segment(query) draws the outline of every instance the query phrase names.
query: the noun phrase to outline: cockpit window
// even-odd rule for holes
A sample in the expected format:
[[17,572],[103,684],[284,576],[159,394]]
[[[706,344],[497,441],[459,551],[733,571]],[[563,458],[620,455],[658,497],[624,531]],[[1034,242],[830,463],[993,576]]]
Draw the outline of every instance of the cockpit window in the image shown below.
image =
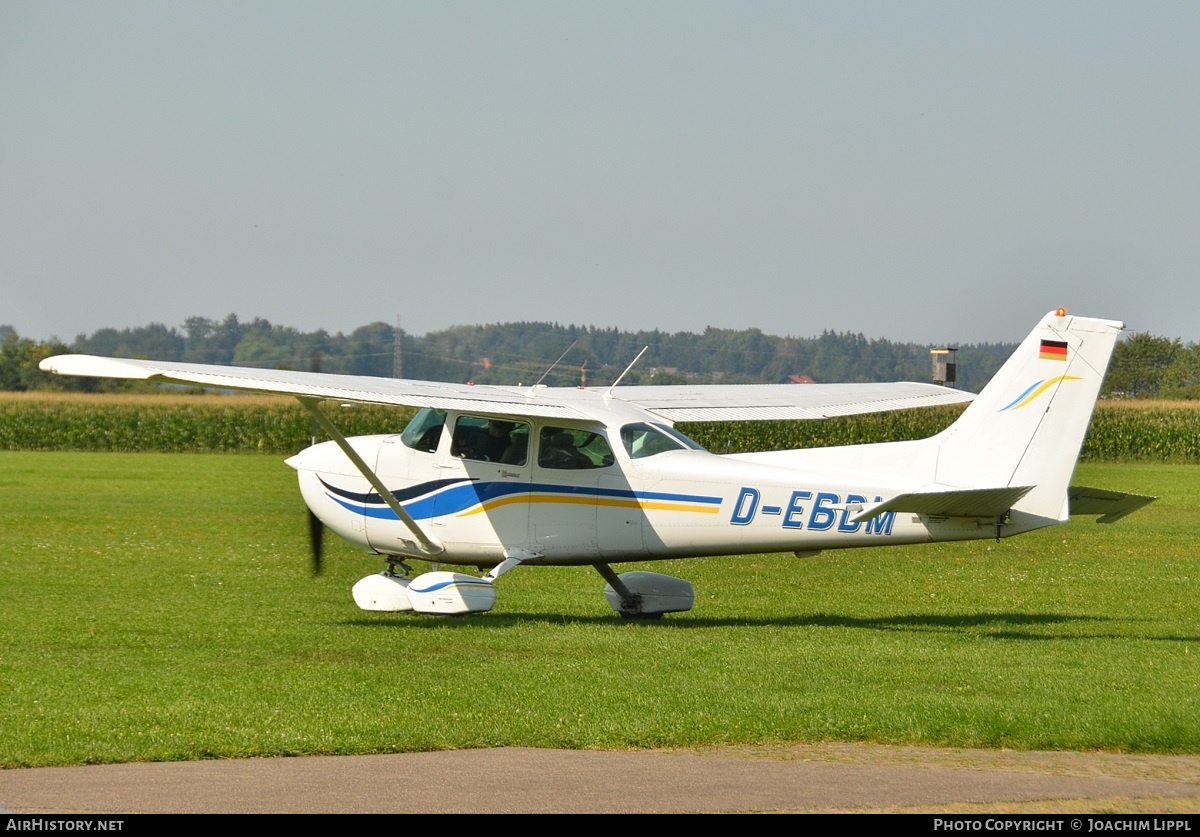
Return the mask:
[[688,449],[695,450],[705,450],[702,446],[682,433],[668,426],[659,424],[637,423],[622,427],[621,432],[622,443],[632,459],[639,459],[674,450]]
[[529,437],[529,425],[523,422],[473,416],[460,416],[455,424],[454,439],[451,454],[460,458],[501,463],[522,466],[526,463]]
[[405,428],[401,435],[401,440],[404,445],[415,450],[432,453],[437,450],[446,417],[446,411],[423,408],[414,417]]
[[538,462],[540,467],[552,469],[593,469],[612,465],[614,461],[611,447],[604,436],[599,433],[575,428],[545,427],[540,431]]

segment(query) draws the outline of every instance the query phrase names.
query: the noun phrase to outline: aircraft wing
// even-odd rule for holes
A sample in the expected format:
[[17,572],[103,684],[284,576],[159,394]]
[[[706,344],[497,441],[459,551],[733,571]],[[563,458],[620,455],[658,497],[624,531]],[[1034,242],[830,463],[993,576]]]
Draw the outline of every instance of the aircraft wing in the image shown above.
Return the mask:
[[590,389],[456,384],[400,379],[100,357],[87,355],[61,355],[42,360],[40,369],[57,374],[147,380],[354,402],[498,413],[518,416],[587,419],[596,416],[595,406],[611,399],[674,423],[682,421],[734,421],[811,419],[946,404],[964,404],[975,397],[971,393],[930,384],[912,383],[656,386],[632,386]]
[[109,358],[86,355],[62,355],[48,358],[39,363],[42,370],[58,374],[183,383],[218,388],[366,403],[458,410],[510,413],[534,417],[588,418],[587,414],[560,402],[538,397],[529,397],[519,388],[451,384],[401,379],[182,363]]
[[975,397],[972,393],[931,384],[901,382],[895,383],[664,386],[637,386],[617,387],[612,397],[674,422],[822,419],[837,416],[941,405],[968,403]]

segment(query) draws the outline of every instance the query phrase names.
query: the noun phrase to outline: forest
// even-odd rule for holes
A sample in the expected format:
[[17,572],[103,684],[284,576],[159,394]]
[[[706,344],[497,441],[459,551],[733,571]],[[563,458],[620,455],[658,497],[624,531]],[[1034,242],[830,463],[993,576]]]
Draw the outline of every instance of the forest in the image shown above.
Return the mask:
[[[738,330],[709,328],[702,333],[649,331],[629,332],[618,329],[536,322],[459,326],[423,335],[411,335],[381,321],[365,325],[349,333],[303,332],[256,317],[245,323],[232,313],[220,321],[190,316],[180,328],[158,324],[122,329],[106,328],[78,337],[70,344],[21,337],[12,326],[0,325],[0,390],[118,390],[134,386],[127,382],[51,377],[36,367],[44,356],[72,352],[124,357],[487,384],[609,385],[646,347],[647,351],[622,380],[626,384],[735,383],[785,383],[806,378],[817,382],[928,381],[931,377],[930,346],[828,331],[810,338],[771,336],[757,329]],[[1140,333],[1129,336],[1118,345],[1105,385],[1105,394],[1115,398],[1200,398],[1200,345]],[[956,346],[957,387],[979,391],[1016,345],[984,343]]]

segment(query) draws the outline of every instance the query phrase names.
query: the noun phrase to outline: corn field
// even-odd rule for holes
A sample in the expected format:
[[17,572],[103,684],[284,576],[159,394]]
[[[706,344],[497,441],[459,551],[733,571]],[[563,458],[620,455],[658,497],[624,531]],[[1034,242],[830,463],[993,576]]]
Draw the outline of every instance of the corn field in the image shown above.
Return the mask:
[[[0,449],[191,453],[215,452],[292,454],[311,444],[314,424],[306,411],[291,399],[248,396],[29,395],[15,396],[10,394],[0,397]],[[362,405],[343,408],[325,406],[345,435],[400,432],[414,411],[410,409]]]
[[[310,444],[314,426],[302,407],[288,399],[263,396],[24,394],[0,395],[0,450],[146,451],[180,453],[263,453],[289,456]],[[843,445],[920,438],[935,434],[955,420],[962,408],[948,407],[872,414],[815,421],[681,424],[679,428],[716,453]],[[1187,401],[1117,401],[1099,403],[1081,455],[1085,461],[1200,463],[1200,403]],[[411,409],[355,405],[326,407],[346,436],[399,432],[413,413]]]

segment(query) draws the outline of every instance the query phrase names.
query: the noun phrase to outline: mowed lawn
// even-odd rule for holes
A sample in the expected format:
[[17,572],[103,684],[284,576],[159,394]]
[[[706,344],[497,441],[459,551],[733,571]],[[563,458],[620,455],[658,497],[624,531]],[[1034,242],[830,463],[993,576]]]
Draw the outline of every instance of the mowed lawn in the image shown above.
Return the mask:
[[622,622],[607,608],[600,578],[591,568],[518,568],[502,578],[493,612],[452,619],[358,612],[348,593],[354,581],[383,564],[329,536],[325,576],[309,575],[305,513],[292,473],[279,458],[250,455],[0,453],[0,766],[315,753],[358,753],[511,745],[582,748],[621,748],[841,740],[964,746],[1200,753],[1200,557],[1200,466],[1081,465],[1078,483],[1161,495],[1159,502],[1111,526],[1084,520],[1011,540],[825,553],[807,560],[779,554],[641,565],[687,578],[697,589],[696,609],[650,624]]

